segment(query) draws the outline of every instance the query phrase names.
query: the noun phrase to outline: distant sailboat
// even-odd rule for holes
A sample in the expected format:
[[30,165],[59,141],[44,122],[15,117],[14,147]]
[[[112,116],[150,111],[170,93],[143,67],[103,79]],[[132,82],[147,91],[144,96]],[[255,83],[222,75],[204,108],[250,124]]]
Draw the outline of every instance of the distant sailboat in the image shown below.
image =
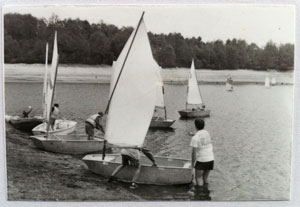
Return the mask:
[[[142,147],[151,121],[156,102],[156,92],[157,88],[156,83],[157,79],[155,69],[157,65],[153,58],[150,44],[142,15],[140,21],[125,45],[115,65],[111,81],[111,89],[109,102],[107,107],[108,113],[106,127],[105,140],[110,144],[121,148],[125,147],[134,148]],[[150,161],[142,155],[140,162],[141,168],[137,183],[165,185],[180,184],[186,184],[191,182],[192,178],[192,170],[190,160],[165,157],[155,157],[158,167],[153,167]],[[84,156],[83,160],[91,171],[102,176],[109,177],[116,168],[121,165],[122,160],[120,154],[109,154],[105,156],[101,154],[93,154]],[[135,169],[127,165],[115,178],[121,181],[130,182]]]
[[229,91],[233,91],[233,81],[231,77],[232,76],[228,76],[226,82],[226,90]]
[[164,117],[158,116],[153,116],[150,124],[150,128],[169,128],[175,121],[176,120],[168,119],[167,117],[167,113],[165,104],[164,99],[164,86],[163,81],[161,75],[161,69],[159,65],[157,65],[157,68],[155,68],[157,76],[157,85],[156,98],[155,111],[157,110],[161,110],[161,108],[164,112]]
[[[179,111],[180,116],[183,118],[203,117],[206,117],[210,115],[210,110],[206,110],[203,101],[198,84],[194,63],[194,59],[192,62],[191,69],[189,74],[189,78],[187,90],[187,97],[186,108],[183,110]],[[199,106],[196,108],[192,108],[188,109],[188,105],[190,105]]]
[[271,80],[271,85],[274,86],[277,84],[275,77],[274,76]]
[[265,79],[265,86],[266,88],[270,88],[270,79],[271,78],[267,77]]

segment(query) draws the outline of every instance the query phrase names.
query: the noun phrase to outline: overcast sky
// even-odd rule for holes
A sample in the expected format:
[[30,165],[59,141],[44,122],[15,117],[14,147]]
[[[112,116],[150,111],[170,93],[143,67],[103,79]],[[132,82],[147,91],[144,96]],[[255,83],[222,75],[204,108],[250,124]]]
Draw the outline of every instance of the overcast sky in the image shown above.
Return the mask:
[[58,15],[60,19],[70,18],[74,19],[79,18],[83,20],[87,20],[91,23],[97,23],[102,20],[106,23],[113,24],[119,27],[126,26],[136,26],[142,12],[145,11],[145,23],[148,31],[155,33],[162,33],[179,32],[185,37],[196,37],[200,36],[204,42],[220,39],[224,41],[234,38],[240,39],[244,39],[249,43],[253,42],[263,47],[267,41],[272,40],[277,44],[284,43],[294,43],[295,33],[295,9],[293,6],[248,5],[243,4],[237,5],[222,5],[185,5],[175,6],[168,5],[162,6],[149,6],[145,5],[141,6],[106,6],[104,5],[80,6],[10,6],[4,7],[4,13],[15,12],[23,14],[29,13],[36,17],[44,17],[47,19],[54,13]]

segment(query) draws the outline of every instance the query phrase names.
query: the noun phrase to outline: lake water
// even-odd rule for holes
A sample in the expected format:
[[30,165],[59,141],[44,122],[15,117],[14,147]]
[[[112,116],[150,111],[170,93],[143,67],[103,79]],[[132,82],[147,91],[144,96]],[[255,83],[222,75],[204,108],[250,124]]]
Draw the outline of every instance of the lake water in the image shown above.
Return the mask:
[[[147,200],[251,200],[289,200],[291,142],[292,137],[293,99],[293,86],[288,85],[282,86],[274,86],[270,90],[261,85],[236,85],[233,92],[227,92],[224,85],[200,85],[202,94],[207,108],[211,110],[211,117],[205,118],[206,128],[210,133],[213,140],[215,159],[215,168],[209,176],[209,191],[201,191],[192,190],[187,186],[180,186],[170,187],[140,185],[136,194]],[[190,158],[191,150],[189,146],[191,137],[188,133],[195,130],[193,120],[179,120],[178,110],[185,108],[186,88],[182,85],[165,85],[165,100],[167,107],[168,117],[176,120],[172,130],[165,131],[157,130],[149,130],[146,140],[146,146],[150,148],[155,155],[171,156],[175,157]],[[109,84],[75,83],[59,83],[56,87],[55,102],[59,103],[64,117],[78,122],[77,133],[84,133],[84,120],[91,114],[105,109],[108,98]],[[42,83],[6,83],[5,84],[5,114],[19,114],[24,106],[33,105],[34,113],[41,114],[42,92]]]

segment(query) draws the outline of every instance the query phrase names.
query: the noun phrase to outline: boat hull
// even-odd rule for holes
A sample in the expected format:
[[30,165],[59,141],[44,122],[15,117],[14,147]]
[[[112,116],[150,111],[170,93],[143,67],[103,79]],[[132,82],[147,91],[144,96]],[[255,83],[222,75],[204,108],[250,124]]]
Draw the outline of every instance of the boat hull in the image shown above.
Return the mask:
[[189,118],[202,117],[206,117],[210,116],[210,110],[198,110],[186,109],[188,110],[184,110],[178,111],[181,117],[184,118]]
[[50,135],[48,139],[43,136],[44,135],[40,135],[38,136],[31,136],[33,142],[36,147],[43,150],[56,153],[67,154],[84,154],[101,151],[103,147],[104,139],[96,138],[93,140],[87,140],[87,137],[83,136],[71,135]]
[[[141,168],[140,173],[135,183],[145,184],[164,185],[174,185],[187,184],[191,183],[192,179],[192,168],[190,168],[191,164],[190,160],[183,159],[179,159],[163,157],[155,157],[156,162],[159,167],[153,167],[151,162],[145,156],[141,156]],[[89,155],[86,155],[83,160],[90,170],[95,173],[101,175],[105,177],[109,177],[117,167],[121,165],[121,155],[111,154],[107,154],[104,160],[102,160],[102,154],[93,154]],[[136,168],[128,166],[126,166],[116,175],[116,179],[120,181],[127,182],[131,182],[134,173]]]
[[153,117],[150,124],[150,128],[167,128],[171,127],[171,125],[176,121],[171,119],[166,119],[158,117],[154,117],[154,119]]
[[28,118],[12,117],[11,118],[7,118],[8,121],[13,127],[22,131],[29,132],[31,132],[33,128],[43,123],[43,119],[42,118],[32,117]]
[[[75,131],[77,123],[77,122],[72,121],[68,120],[64,120],[58,119],[60,120],[56,120],[55,125],[55,131],[49,130],[49,134],[60,135],[66,135],[71,133]],[[47,124],[45,123],[43,123],[39,125],[32,129],[33,134],[36,135],[43,135],[45,134],[47,129]]]

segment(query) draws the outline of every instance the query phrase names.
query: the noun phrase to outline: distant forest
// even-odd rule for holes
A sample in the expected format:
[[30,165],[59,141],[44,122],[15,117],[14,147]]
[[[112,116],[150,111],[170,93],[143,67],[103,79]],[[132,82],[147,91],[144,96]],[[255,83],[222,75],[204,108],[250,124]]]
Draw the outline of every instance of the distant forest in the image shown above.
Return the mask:
[[[132,26],[119,28],[115,26],[101,22],[97,24],[90,24],[87,20],[73,19],[67,19],[61,20],[54,14],[48,19],[39,19],[30,15],[13,14],[9,13],[4,16],[4,45],[5,63],[44,63],[45,59],[45,44],[49,41],[49,57],[51,57],[52,46],[54,35],[54,31],[58,30],[58,46],[60,57],[60,63],[71,64],[104,64],[111,65],[118,56],[130,35],[133,30]],[[215,69],[247,69],[264,70],[273,69],[282,71],[293,70],[294,54],[294,44],[285,44],[277,45],[270,40],[262,49],[253,43],[249,44],[245,40],[237,39],[229,39],[225,42],[218,40],[210,42],[203,42],[201,37],[185,38],[179,33],[159,34],[154,34],[150,32],[148,33],[154,57],[161,67],[166,68],[184,67],[189,68],[191,64],[191,60],[194,58],[196,68]]]

